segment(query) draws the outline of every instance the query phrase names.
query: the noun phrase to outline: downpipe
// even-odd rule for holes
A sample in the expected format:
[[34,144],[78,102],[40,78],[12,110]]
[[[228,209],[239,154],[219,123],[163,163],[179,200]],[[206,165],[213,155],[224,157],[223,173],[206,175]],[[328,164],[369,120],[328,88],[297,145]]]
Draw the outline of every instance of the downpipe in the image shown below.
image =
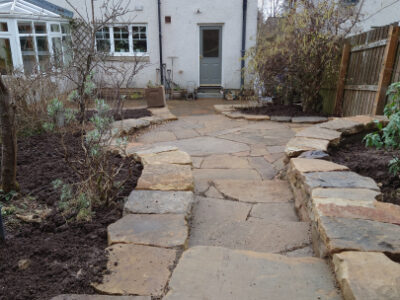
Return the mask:
[[245,64],[246,44],[246,40],[247,20],[247,14],[248,2],[247,0],[243,0],[243,14],[242,33],[242,40],[241,59],[241,91],[243,92],[245,80]]

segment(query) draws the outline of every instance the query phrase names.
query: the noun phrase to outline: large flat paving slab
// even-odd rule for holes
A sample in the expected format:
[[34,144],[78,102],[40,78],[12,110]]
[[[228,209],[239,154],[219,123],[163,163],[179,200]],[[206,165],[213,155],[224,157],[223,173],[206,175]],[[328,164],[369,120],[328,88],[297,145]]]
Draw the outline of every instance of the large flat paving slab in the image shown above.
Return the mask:
[[299,221],[295,211],[294,204],[292,203],[259,203],[254,205],[250,213],[250,217],[252,217],[267,220],[271,222],[286,222],[284,221],[294,222]]
[[180,214],[189,215],[194,201],[194,194],[190,191],[157,191],[137,190],[131,191],[131,193],[127,201],[124,206],[124,214]]
[[242,300],[246,299],[257,300],[273,299],[286,300],[309,300],[313,299],[328,300],[338,300],[342,298],[335,287],[333,276],[329,268],[323,260],[315,258],[289,258],[281,255],[233,250],[216,247],[194,247],[185,252],[174,271],[169,284],[170,290],[165,298],[167,300],[202,300],[207,299],[230,300]]
[[107,266],[109,273],[104,276],[102,283],[94,286],[96,290],[103,294],[118,295],[162,296],[163,294],[171,273],[171,269],[174,264],[177,254],[176,250],[128,244],[118,244],[107,248],[109,255]]
[[163,215],[159,214],[155,215],[147,215],[129,214],[116,222],[108,226],[108,240],[109,244],[124,243],[131,244],[155,246],[168,248],[175,247],[182,247],[186,242],[188,235],[188,230],[186,221],[184,215]]
[[345,300],[375,300],[379,299],[392,300],[400,299],[400,264],[391,260],[382,253],[364,252],[344,252],[339,254],[335,254],[333,258],[333,262],[337,279],[342,290]]
[[245,144],[218,138],[205,136],[206,137],[198,137],[194,138],[168,142],[160,143],[156,143],[155,146],[170,145],[175,146],[193,156],[206,156],[214,154],[225,154],[246,151],[250,150],[249,146]]
[[267,180],[263,181],[257,180],[249,180],[250,178],[240,180],[215,180],[214,183],[217,190],[227,198],[243,202],[256,203],[285,202],[292,201],[293,197],[289,184],[285,181],[279,180]]
[[204,169],[249,169],[251,168],[247,159],[227,154],[224,154],[220,155],[213,155],[205,158],[203,162],[201,167]]
[[304,247],[310,244],[309,227],[309,223],[305,222],[269,222],[265,220],[250,217],[247,221],[223,221],[215,220],[211,222],[198,223],[195,216],[193,223],[189,240],[189,247],[200,245],[213,246],[219,246],[233,249],[257,251],[261,252],[280,253],[286,252],[291,249]]

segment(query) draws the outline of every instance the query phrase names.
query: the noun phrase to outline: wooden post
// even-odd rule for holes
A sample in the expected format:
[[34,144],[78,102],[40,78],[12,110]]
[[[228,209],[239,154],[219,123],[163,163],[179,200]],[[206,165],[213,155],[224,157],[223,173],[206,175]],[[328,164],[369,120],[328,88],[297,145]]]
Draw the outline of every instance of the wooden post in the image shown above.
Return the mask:
[[347,41],[344,45],[342,53],[342,57],[340,66],[339,77],[337,85],[337,89],[336,93],[335,104],[334,114],[340,116],[342,115],[343,102],[345,85],[348,66],[350,55],[351,47],[350,45]]
[[385,49],[382,66],[379,78],[378,86],[378,90],[375,97],[372,114],[377,115],[383,114],[385,104],[386,94],[387,88],[391,82],[391,78],[392,76],[394,63],[395,61],[399,35],[399,27],[393,25],[389,27],[388,41]]

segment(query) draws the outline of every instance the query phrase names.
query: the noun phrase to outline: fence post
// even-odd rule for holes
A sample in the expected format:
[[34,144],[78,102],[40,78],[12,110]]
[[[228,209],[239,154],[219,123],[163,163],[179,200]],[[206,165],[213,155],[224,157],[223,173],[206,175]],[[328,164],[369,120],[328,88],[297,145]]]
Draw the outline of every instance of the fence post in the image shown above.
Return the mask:
[[378,85],[378,89],[376,94],[372,114],[377,115],[383,114],[385,103],[386,95],[386,91],[391,81],[396,54],[398,44],[399,32],[399,27],[397,26],[391,25],[389,29],[388,39],[385,50],[383,60],[382,67],[380,73]]
[[351,48],[350,43],[346,42],[343,47],[341,62],[340,67],[339,76],[337,86],[336,96],[335,101],[335,105],[334,114],[340,116],[342,115],[343,102],[345,85],[348,66]]

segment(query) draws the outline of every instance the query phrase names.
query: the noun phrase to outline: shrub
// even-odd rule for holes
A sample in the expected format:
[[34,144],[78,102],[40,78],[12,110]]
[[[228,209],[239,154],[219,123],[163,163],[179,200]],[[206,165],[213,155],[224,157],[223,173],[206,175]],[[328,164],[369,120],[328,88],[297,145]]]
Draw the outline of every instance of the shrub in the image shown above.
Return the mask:
[[[113,119],[110,115],[110,108],[102,99],[95,99],[96,107],[96,112],[90,119],[88,124],[79,122],[75,117],[77,111],[65,109],[62,104],[56,98],[48,107],[49,116],[53,122],[47,123],[46,128],[49,130],[58,130],[61,134],[61,140],[64,150],[64,156],[67,166],[73,169],[79,179],[78,183],[72,184],[68,184],[59,180],[53,181],[53,187],[61,191],[61,195],[59,204],[59,208],[66,217],[85,221],[90,220],[93,214],[94,208],[104,206],[108,206],[117,200],[121,192],[124,185],[132,174],[134,161],[128,160],[122,163],[117,164],[111,159],[113,155],[110,151],[111,148],[123,154],[126,144],[126,139],[113,139],[115,132],[112,127]],[[81,149],[79,155],[70,151],[65,139],[66,135],[73,133],[79,135],[79,145]],[[91,79],[88,79],[86,93],[88,97],[91,97],[96,88]],[[65,121],[64,126],[59,126],[55,117],[62,114]],[[128,175],[121,178],[120,173],[123,168],[128,168]]]
[[294,97],[301,99],[304,111],[319,111],[322,107],[322,100],[320,93],[324,83],[336,80],[341,47],[344,39],[358,20],[358,14],[354,6],[345,6],[341,1],[319,0],[300,0],[293,3],[293,8],[280,18],[272,27],[272,35],[261,30],[258,39],[258,44],[250,53],[251,58],[250,69],[257,74],[268,92],[279,98],[284,102],[291,103]]
[[[374,133],[371,133],[365,136],[364,140],[367,147],[375,147],[378,149],[384,149],[389,151],[396,150],[400,150],[400,82],[392,84],[389,88],[387,93],[389,97],[389,101],[384,110],[384,114],[390,121],[384,129],[382,123],[377,122],[377,124],[379,131]],[[389,170],[392,174],[397,175],[400,173],[400,155],[393,158],[389,164]]]

